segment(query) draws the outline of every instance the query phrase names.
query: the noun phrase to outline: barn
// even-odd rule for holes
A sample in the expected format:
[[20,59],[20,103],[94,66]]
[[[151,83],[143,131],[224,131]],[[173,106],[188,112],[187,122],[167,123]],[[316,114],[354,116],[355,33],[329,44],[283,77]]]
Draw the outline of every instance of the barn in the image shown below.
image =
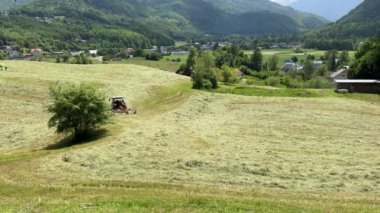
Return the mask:
[[345,80],[341,79],[337,79],[335,80],[334,81],[334,85],[336,90],[346,89],[350,92],[369,93],[373,93],[380,94],[380,81],[376,80],[361,80],[353,79]]

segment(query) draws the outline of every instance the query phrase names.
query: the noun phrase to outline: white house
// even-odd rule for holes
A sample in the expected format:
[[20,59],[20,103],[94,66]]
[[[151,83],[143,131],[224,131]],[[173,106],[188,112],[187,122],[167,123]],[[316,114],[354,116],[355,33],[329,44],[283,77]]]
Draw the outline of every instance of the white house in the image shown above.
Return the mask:
[[89,50],[89,54],[95,56],[96,56],[98,51],[96,50]]
[[84,51],[78,51],[74,52],[71,52],[71,56],[78,56],[84,53]]
[[323,64],[323,61],[318,60],[314,60],[316,61],[313,61],[313,65],[315,69],[319,69]]

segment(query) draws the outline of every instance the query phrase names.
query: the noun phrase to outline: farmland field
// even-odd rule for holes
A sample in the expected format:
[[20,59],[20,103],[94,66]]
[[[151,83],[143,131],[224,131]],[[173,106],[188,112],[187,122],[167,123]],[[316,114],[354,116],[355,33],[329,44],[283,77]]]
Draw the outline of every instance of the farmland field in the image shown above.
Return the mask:
[[[267,62],[270,56],[274,55],[278,55],[279,57],[279,63],[282,64],[286,61],[284,60],[290,59],[294,56],[296,56],[297,57],[299,61],[305,61],[307,57],[307,55],[314,55],[316,58],[316,60],[320,60],[318,59],[325,54],[325,51],[310,49],[302,49],[303,53],[296,53],[295,54],[294,49],[264,49],[263,51],[262,49],[263,58],[263,62]],[[349,56],[350,58],[354,58],[355,52],[353,51],[349,51]],[[245,54],[250,54],[250,56],[253,52],[253,50],[244,50]]]
[[[131,64],[136,65],[145,66],[171,72],[176,72],[179,68],[181,64],[182,63],[186,61],[187,56],[165,56],[159,61],[145,60],[145,58],[139,57],[134,58],[126,60],[111,62],[113,64]],[[171,61],[174,60],[178,60],[176,59],[180,59],[180,61]]]
[[[127,209],[132,212],[290,212],[380,212],[380,137],[379,133],[380,113],[380,102],[377,95],[369,95],[362,99],[319,94],[308,98],[300,97],[274,97],[270,95],[250,96],[193,91],[188,78],[148,67],[126,64],[92,65],[70,65],[29,62],[5,61],[9,71],[0,72],[0,206],[5,212],[78,211],[101,211],[116,212]],[[46,124],[50,115],[45,111],[49,101],[48,88],[51,83],[58,80],[73,82],[87,81],[96,83],[104,89],[109,96],[121,95],[127,98],[128,103],[138,108],[139,114],[131,116],[115,115],[110,123],[98,131],[98,135],[85,143],[74,145],[68,144],[69,136],[55,134]]]

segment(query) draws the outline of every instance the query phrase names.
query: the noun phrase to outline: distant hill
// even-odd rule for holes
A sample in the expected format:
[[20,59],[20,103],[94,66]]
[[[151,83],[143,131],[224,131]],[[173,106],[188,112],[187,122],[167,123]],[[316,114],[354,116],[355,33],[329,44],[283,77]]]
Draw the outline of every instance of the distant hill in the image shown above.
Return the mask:
[[[222,36],[234,34],[246,35],[269,34],[273,33],[278,34],[295,33],[305,29],[311,29],[325,25],[328,21],[320,17],[311,14],[300,12],[291,8],[282,6],[267,0],[230,0],[226,1],[218,0],[113,0],[31,0],[23,7],[10,10],[8,17],[0,17],[0,23],[4,27],[0,29],[0,39],[7,41],[14,40],[23,43],[39,43],[49,47],[54,39],[55,46],[65,45],[75,49],[80,49],[84,44],[78,43],[73,46],[74,41],[84,40],[96,47],[101,40],[102,45],[114,47],[127,45],[145,47],[154,44],[168,45],[179,39],[190,39],[199,37],[207,33],[217,36]],[[43,19],[34,18],[39,17]]]
[[13,8],[20,5],[26,4],[29,0],[1,0],[0,3],[0,11],[6,11],[10,9],[11,8]]
[[308,0],[298,0],[290,5],[291,7],[299,10],[302,11],[308,12],[319,15],[330,20],[331,21],[336,21],[341,18],[361,3],[364,1],[362,0]]
[[365,38],[373,36],[380,36],[380,0],[366,0],[358,6],[356,8],[340,19],[334,24],[329,25],[329,26],[307,32],[305,36],[309,38],[328,39],[348,39]]

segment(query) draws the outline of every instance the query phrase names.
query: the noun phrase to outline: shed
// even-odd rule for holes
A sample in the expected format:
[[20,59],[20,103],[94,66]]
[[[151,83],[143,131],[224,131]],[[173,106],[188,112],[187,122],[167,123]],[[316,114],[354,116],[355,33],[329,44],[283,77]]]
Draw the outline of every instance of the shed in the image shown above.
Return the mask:
[[347,80],[337,79],[338,80],[334,80],[334,87],[338,90],[342,89],[346,89],[350,92],[369,93],[373,93],[380,94],[380,81],[376,80],[365,80],[351,79]]
[[347,66],[344,67],[336,72],[332,73],[330,76],[331,79],[334,80],[343,79],[347,79],[348,71],[349,71],[349,67]]

